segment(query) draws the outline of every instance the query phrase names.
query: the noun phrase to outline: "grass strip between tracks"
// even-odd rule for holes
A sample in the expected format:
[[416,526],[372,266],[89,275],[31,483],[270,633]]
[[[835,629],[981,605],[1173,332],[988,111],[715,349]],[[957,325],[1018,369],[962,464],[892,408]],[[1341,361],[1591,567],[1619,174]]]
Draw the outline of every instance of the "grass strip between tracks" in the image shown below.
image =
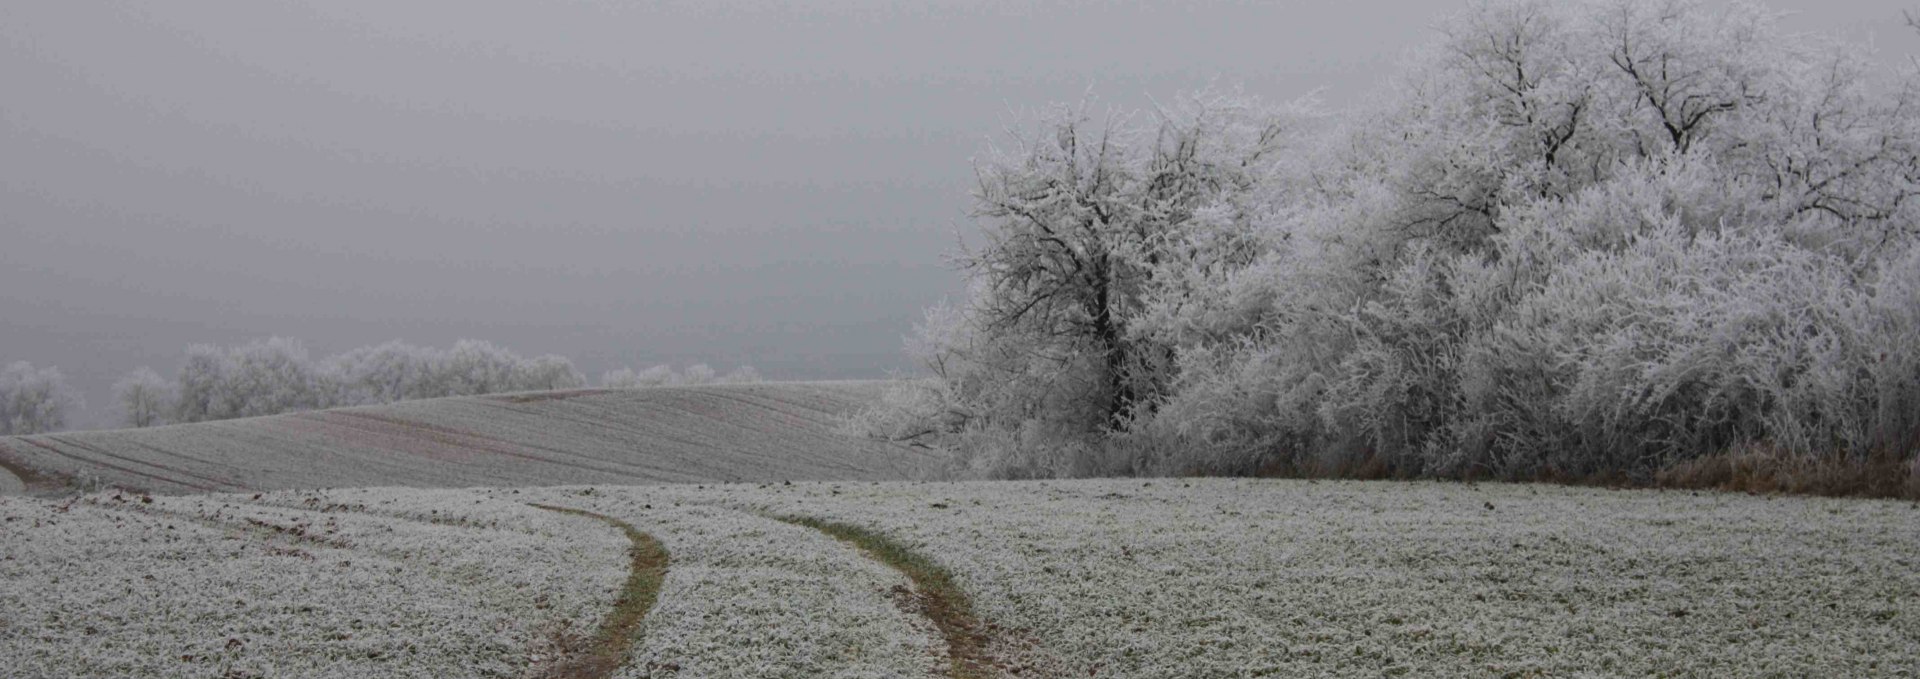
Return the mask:
[[855,525],[802,516],[774,516],[781,521],[814,529],[859,548],[873,558],[901,572],[913,582],[919,611],[933,622],[947,643],[949,659],[949,676],[955,679],[981,679],[996,676],[995,665],[989,653],[990,628],[975,615],[969,600],[953,581],[951,574],[928,558],[874,530]]
[[632,543],[630,573],[613,607],[586,648],[543,674],[543,679],[605,679],[613,676],[623,664],[638,639],[641,622],[655,602],[668,570],[669,554],[657,540],[627,523],[609,516],[579,509],[532,503],[535,508],[596,519],[621,529]]

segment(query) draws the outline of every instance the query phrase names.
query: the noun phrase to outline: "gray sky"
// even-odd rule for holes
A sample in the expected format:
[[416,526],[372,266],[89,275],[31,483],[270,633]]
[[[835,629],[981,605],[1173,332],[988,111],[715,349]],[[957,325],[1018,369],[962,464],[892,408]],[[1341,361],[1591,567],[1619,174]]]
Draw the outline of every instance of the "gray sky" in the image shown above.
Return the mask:
[[[999,0],[830,1],[178,0],[7,0],[0,5],[0,357],[61,366],[99,414],[115,377],[144,363],[171,375],[187,342],[231,343],[274,334],[303,338],[316,355],[392,339],[443,346],[463,336],[495,341],[524,354],[563,353],[591,376],[622,364],[753,364],[771,378],[869,377],[906,367],[899,341],[926,306],[959,287],[941,259],[965,224],[972,156],[1014,110],[1079,98],[1086,89],[1123,106],[1194,89],[1214,78],[1278,100],[1318,90],[1336,107],[1373,90],[1454,2],[1010,2]],[[1878,42],[1889,64],[1920,53],[1920,40],[1901,28],[1898,0],[1831,2],[1769,2],[1801,13],[1788,26]]]

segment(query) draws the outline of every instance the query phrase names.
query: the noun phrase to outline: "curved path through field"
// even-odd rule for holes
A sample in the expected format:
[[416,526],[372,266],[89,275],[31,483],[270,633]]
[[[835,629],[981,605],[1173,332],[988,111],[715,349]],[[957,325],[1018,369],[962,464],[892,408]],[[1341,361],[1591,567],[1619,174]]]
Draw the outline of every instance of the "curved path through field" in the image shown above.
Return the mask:
[[493,498],[583,509],[644,527],[672,553],[672,565],[621,676],[670,676],[703,677],[750,676],[921,677],[947,675],[949,652],[940,630],[916,609],[912,580],[845,543],[815,530],[709,500],[688,501],[667,486],[613,488],[499,489],[481,492]]
[[607,615],[587,648],[570,661],[560,664],[544,674],[543,679],[606,679],[613,676],[625,662],[640,630],[641,623],[654,604],[669,567],[669,554],[658,541],[626,522],[603,514],[553,505],[531,504],[537,508],[596,519],[620,529],[632,543],[630,573],[613,608]]
[[914,582],[915,608],[939,629],[947,644],[948,676],[954,679],[988,679],[995,676],[995,664],[987,650],[992,644],[991,629],[975,615],[970,599],[954,583],[952,575],[932,560],[879,532],[848,523],[828,521],[802,516],[781,516],[779,520],[813,529],[859,548],[869,556],[900,572]]

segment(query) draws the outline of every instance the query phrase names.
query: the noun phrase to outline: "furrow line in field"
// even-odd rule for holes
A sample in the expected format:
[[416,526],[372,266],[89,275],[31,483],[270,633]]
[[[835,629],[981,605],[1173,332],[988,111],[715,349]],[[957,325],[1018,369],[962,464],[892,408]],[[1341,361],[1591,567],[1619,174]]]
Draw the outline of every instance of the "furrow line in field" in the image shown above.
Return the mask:
[[[324,456],[350,462],[363,474],[353,482],[365,485],[365,477],[395,483],[410,483],[425,474],[444,473],[450,466],[424,466],[438,461],[434,457],[406,451],[403,444],[419,438],[406,432],[372,429],[352,421],[325,416],[323,412],[292,414],[276,423],[277,428],[303,436],[324,438],[338,434],[342,430],[391,440],[356,442],[352,446],[328,447],[316,441],[302,440],[284,436],[278,437],[276,452],[287,456],[292,445],[311,450],[306,459],[319,459]],[[473,476],[469,483],[512,484],[539,483],[543,477],[527,473],[512,477],[497,473]],[[460,471],[470,471],[461,467],[451,467]],[[364,473],[372,473],[376,476],[368,477]]]
[[[836,425],[828,420],[809,417],[797,411],[804,410],[823,415],[828,413],[805,404],[757,395],[758,399],[720,391],[709,391],[701,395],[711,399],[739,403],[750,407],[767,411],[783,417],[789,418],[829,429]],[[789,407],[786,408],[776,407],[774,403]]]
[[[147,478],[202,491],[215,491],[214,487],[183,481],[153,473],[140,471],[108,462],[89,458],[64,451],[53,445],[32,439],[20,439],[28,444],[54,455],[81,463],[83,469],[87,465],[92,465],[122,472],[137,477]],[[142,465],[146,463],[128,459],[127,461]],[[127,459],[117,456],[112,456],[119,459]]]
[[603,620],[589,647],[577,657],[550,669],[542,679],[609,679],[625,663],[639,636],[640,624],[656,601],[669,567],[670,556],[660,542],[628,523],[610,516],[589,511],[552,505],[528,503],[535,508],[596,519],[621,530],[632,543],[630,573],[613,608]]
[[148,466],[181,476],[202,480],[220,486],[237,489],[242,487],[227,480],[153,462],[142,458],[118,454],[93,445],[79,442],[67,437],[49,435],[44,438],[56,443],[99,455]]
[[536,410],[517,408],[510,405],[477,401],[476,405],[507,411],[522,415],[565,421],[637,436],[649,440],[664,440],[683,445],[697,447],[714,447],[713,443],[690,440],[668,435],[655,431],[620,425],[607,420],[572,417],[561,414],[550,408]]
[[[623,476],[632,476],[631,471],[599,465],[540,456],[509,449],[508,445],[540,451],[564,458],[580,458],[597,462],[602,460],[559,449],[531,444],[515,443],[485,435],[462,431],[418,421],[383,415],[342,410],[338,411],[324,411],[324,415],[363,419],[420,432],[423,439],[452,446],[468,448],[497,455],[579,469]],[[343,422],[335,422],[346,428],[355,428]]]
[[[742,404],[747,406],[764,410],[777,415],[820,427],[824,430],[830,431],[836,424],[807,417],[795,412],[779,408],[762,401],[719,392],[709,392],[702,395],[717,400]],[[864,472],[869,470],[837,457],[826,457],[820,461],[837,468],[855,472]],[[821,436],[812,432],[796,432],[795,435],[812,436]],[[775,399],[776,403],[788,403]],[[813,410],[818,414],[825,411]],[[807,408],[801,404],[800,408]]]

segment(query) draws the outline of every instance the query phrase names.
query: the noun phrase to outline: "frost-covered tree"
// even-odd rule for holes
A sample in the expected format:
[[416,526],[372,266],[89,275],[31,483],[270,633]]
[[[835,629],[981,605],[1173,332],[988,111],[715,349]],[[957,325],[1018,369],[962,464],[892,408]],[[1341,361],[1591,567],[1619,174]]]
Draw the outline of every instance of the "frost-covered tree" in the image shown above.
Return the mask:
[[230,361],[226,352],[217,346],[209,344],[194,344],[187,347],[185,357],[176,379],[174,421],[188,423],[232,418],[239,416],[228,395],[227,377]]
[[718,378],[716,373],[708,364],[700,363],[689,366],[680,376],[678,384],[697,385],[708,384],[713,382]]
[[324,386],[327,407],[366,405],[429,397],[426,384],[434,363],[434,349],[392,341],[378,345],[359,348],[322,360],[318,378]]
[[719,382],[725,384],[743,384],[760,382],[764,380],[756,369],[748,365],[741,365],[719,378]]
[[66,382],[61,372],[55,367],[36,368],[28,362],[18,360],[0,371],[0,435],[24,435],[60,431],[68,426],[71,415],[84,407],[81,397]]
[[113,393],[120,412],[122,424],[129,427],[141,428],[163,424],[168,416],[174,411],[172,384],[150,368],[144,366],[124,376],[113,385]]
[[519,391],[576,389],[586,386],[585,377],[576,369],[570,360],[564,357],[549,354],[522,361],[517,367],[513,389]]
[[680,383],[681,377],[670,365],[656,365],[635,373],[634,382],[636,386],[660,386]]
[[272,337],[267,339],[253,341],[228,350],[224,394],[231,402],[230,411],[237,417],[250,417],[313,409],[321,406],[320,392],[313,365],[304,346],[297,339]]
[[[972,469],[998,475],[1298,471],[1359,474],[1647,477],[1700,457],[1757,448],[1800,461],[1913,460],[1917,388],[1910,266],[1920,237],[1920,80],[1879,70],[1853,49],[1786,34],[1757,6],[1668,0],[1605,0],[1565,3],[1518,0],[1477,3],[1444,24],[1443,34],[1377,102],[1316,126],[1252,115],[1223,127],[1178,123],[1222,115],[1113,117],[1156,124],[1095,126],[1069,115],[982,168],[983,248],[967,254],[972,293],[965,303],[933,310],[908,349],[928,365],[934,379],[898,384],[885,406],[857,418],[867,432],[951,449]],[[1071,449],[1127,464],[1062,464]],[[1182,165],[1163,149],[1217,149]]]
[[637,373],[629,367],[622,367],[617,369],[603,372],[600,378],[601,387],[611,389],[629,389],[641,386],[637,378]]
[[[1051,109],[1027,127],[1010,131],[1008,146],[994,148],[977,167],[976,216],[982,230],[981,244],[960,254],[958,262],[970,280],[970,296],[960,305],[931,311],[916,340],[919,357],[940,382],[909,402],[928,411],[914,424],[875,433],[890,437],[972,439],[971,449],[988,440],[1022,440],[1043,446],[1125,430],[1157,404],[1171,376],[1173,351],[1142,324],[1152,298],[1177,281],[1158,275],[1200,256],[1198,248],[1215,246],[1224,224],[1245,224],[1259,183],[1284,156],[1280,149],[1298,115],[1284,115],[1236,92],[1206,92],[1141,115],[1116,112],[1096,117],[1085,106]],[[1101,460],[1094,464],[1125,466],[1125,461]],[[873,419],[906,425],[898,416]]]

